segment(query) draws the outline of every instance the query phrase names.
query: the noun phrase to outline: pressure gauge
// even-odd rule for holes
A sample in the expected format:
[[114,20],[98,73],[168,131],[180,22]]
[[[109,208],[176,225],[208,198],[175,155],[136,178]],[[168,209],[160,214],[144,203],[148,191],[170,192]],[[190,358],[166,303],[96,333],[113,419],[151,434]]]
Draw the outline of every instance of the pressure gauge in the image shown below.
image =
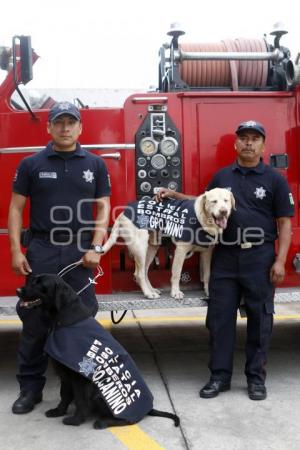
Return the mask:
[[151,184],[149,182],[145,181],[141,183],[140,188],[142,192],[146,192],[146,193],[150,191],[151,189]]
[[166,166],[167,162],[166,157],[160,154],[157,154],[151,158],[151,164],[153,168],[158,170],[162,169]]
[[173,156],[176,152],[178,148],[178,141],[175,139],[171,137],[166,137],[164,138],[163,138],[160,144],[160,148],[163,155],[164,154],[166,156]]
[[175,192],[178,188],[178,186],[177,182],[173,181],[172,181],[168,183],[168,188],[171,190],[175,190]]
[[147,172],[144,170],[142,169],[138,171],[138,177],[141,178],[145,178],[147,176]]
[[142,167],[146,166],[147,162],[147,160],[143,157],[139,157],[137,163],[139,167]]
[[140,147],[141,152],[146,156],[150,156],[154,155],[157,151],[158,147],[158,143],[152,138],[150,137],[146,137],[141,140],[139,145]]

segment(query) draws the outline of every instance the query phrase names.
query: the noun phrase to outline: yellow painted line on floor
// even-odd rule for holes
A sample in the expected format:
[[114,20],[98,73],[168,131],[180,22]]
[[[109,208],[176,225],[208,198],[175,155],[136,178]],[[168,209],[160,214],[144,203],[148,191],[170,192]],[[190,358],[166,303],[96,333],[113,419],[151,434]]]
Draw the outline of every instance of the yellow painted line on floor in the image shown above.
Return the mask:
[[[205,316],[180,316],[176,317],[157,316],[153,317],[139,317],[136,319],[132,318],[128,319],[123,319],[121,324],[127,324],[136,323],[136,321],[143,323],[151,323],[157,322],[155,323],[164,322],[184,322],[205,321]],[[276,315],[275,313],[274,318],[276,320],[290,320],[288,319],[296,320],[300,320],[300,314],[284,315]],[[18,325],[22,322],[18,319],[0,319],[0,324],[11,325]],[[98,319],[98,321],[103,327],[107,328],[111,328],[113,325],[110,319]],[[240,318],[239,316],[238,321],[242,321],[246,318]]]
[[275,320],[279,320],[294,319],[300,319],[300,314],[286,315],[276,315],[275,313],[274,318]]
[[[19,319],[0,319],[0,326],[1,324],[10,325],[19,325],[21,324],[21,320]],[[100,322],[102,326],[106,328],[110,328],[112,325],[112,323],[110,319],[105,319],[101,320],[98,320],[99,324]]]
[[109,428],[109,431],[125,445],[128,449],[133,450],[165,450],[158,443],[147,434],[137,425],[129,425],[131,426]]

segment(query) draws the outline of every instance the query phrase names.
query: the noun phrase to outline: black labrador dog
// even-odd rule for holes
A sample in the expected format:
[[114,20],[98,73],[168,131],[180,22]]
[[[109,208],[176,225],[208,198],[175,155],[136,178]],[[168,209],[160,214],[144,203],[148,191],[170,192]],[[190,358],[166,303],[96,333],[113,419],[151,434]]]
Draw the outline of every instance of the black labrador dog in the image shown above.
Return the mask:
[[113,426],[129,425],[138,422],[146,415],[157,416],[171,418],[178,427],[180,422],[177,415],[170,413],[153,409],[153,397],[134,362],[126,351],[89,313],[80,298],[68,284],[63,281],[61,277],[51,274],[44,274],[31,277],[27,285],[16,290],[20,300],[20,306],[26,308],[41,308],[49,316],[52,327],[45,346],[45,350],[52,359],[55,370],[61,381],[60,395],[61,399],[57,407],[46,412],[46,417],[58,417],[66,415],[69,406],[73,401],[75,405],[74,414],[64,418],[63,423],[67,425],[79,425],[85,421],[89,414],[96,415],[97,419],[94,423],[94,429],[102,429]]

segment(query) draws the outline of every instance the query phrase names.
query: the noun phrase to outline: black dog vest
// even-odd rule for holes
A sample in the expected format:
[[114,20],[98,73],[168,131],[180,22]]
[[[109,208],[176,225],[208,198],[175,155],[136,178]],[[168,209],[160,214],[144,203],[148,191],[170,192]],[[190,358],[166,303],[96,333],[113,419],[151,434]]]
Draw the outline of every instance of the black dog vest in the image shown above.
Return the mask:
[[124,215],[132,221],[137,228],[151,230],[160,231],[163,236],[171,237],[176,241],[181,241],[201,246],[211,245],[216,243],[216,239],[204,231],[200,223],[197,218],[195,211],[195,200],[184,200],[166,199],[158,203],[154,200],[142,200],[128,204],[124,211]]
[[153,407],[153,397],[134,362],[126,350],[93,318],[89,318],[65,327],[57,327],[50,334],[46,342],[45,351],[51,357],[90,380],[97,386],[100,395],[106,403],[114,417],[135,423],[142,419]]

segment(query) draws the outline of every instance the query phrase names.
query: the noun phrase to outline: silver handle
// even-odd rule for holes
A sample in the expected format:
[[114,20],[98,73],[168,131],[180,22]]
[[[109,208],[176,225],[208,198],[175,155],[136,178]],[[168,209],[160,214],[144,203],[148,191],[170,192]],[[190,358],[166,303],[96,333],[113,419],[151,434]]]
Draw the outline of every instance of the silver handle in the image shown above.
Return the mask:
[[[123,143],[119,144],[102,144],[86,145],[82,145],[82,147],[87,149],[88,150],[112,150],[116,149],[121,150],[131,150],[135,149],[135,144],[126,144]],[[44,149],[46,147],[35,147],[31,146],[33,147],[16,147],[4,148],[0,148],[0,154],[8,154],[29,153],[36,153]]]
[[188,60],[268,60],[281,62],[284,58],[284,54],[278,49],[276,49],[272,52],[187,52],[180,50],[176,52],[175,56],[175,60],[180,62]]
[[168,101],[168,97],[154,97],[148,96],[150,97],[133,97],[132,100],[133,103],[139,103],[146,102],[144,103],[150,102],[154,103],[161,102],[166,102]]
[[113,153],[106,153],[99,155],[103,158],[119,160],[121,160],[121,154],[120,152],[117,152]]

